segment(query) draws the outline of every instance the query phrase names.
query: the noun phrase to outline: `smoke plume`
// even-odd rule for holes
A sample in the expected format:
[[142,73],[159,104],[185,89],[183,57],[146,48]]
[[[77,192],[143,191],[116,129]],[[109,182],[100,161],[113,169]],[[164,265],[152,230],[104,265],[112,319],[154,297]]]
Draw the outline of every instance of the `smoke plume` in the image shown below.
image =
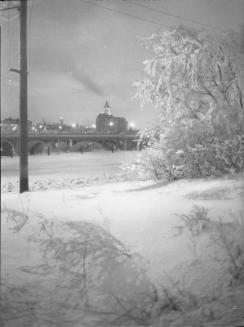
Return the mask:
[[72,76],[86,87],[87,89],[100,96],[104,96],[104,93],[97,83],[93,80],[85,73],[84,73],[81,69],[77,68],[72,70]]

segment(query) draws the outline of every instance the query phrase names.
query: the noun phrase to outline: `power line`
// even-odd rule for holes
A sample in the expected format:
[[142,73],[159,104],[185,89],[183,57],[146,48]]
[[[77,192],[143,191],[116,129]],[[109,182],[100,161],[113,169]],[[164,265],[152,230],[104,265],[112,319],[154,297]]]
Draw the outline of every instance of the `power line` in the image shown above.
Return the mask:
[[154,21],[149,19],[143,18],[139,16],[137,16],[123,12],[124,11],[117,10],[103,6],[99,5],[95,3],[84,0],[80,0],[80,1],[103,9],[114,12],[136,19],[143,21],[148,22],[155,25],[158,25],[166,27],[171,27],[168,25],[157,22]]
[[133,3],[133,5],[141,7],[158,13],[162,13],[164,15],[175,18],[187,21],[201,26],[206,27],[217,30],[222,30],[222,29],[215,26],[203,23],[200,22],[189,18],[183,17],[182,16],[173,14],[166,11],[161,10],[145,6],[146,5],[135,3]]

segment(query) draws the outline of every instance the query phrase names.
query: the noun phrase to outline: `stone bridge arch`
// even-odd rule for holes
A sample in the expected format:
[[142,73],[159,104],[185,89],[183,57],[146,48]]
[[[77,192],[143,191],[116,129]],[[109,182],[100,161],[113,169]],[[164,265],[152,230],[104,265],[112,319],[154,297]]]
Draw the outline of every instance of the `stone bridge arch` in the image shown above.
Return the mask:
[[59,141],[55,142],[55,151],[60,152],[67,152],[69,148],[68,142],[64,140]]
[[[53,141],[41,140],[34,140],[28,142],[28,151],[30,155],[38,154],[43,153],[49,154],[53,152],[56,152],[61,150],[57,143]],[[63,144],[65,142],[61,142],[63,146]]]
[[11,156],[16,155],[16,150],[14,145],[11,141],[7,140],[3,140],[2,142],[1,140],[1,156]]
[[67,142],[63,141],[56,141],[38,140],[28,141],[28,150],[30,155],[34,154],[43,153],[48,153],[49,151],[49,154],[53,152],[67,152],[68,148],[68,146]]
[[83,149],[83,151],[88,151],[103,150],[107,148],[100,142],[94,141],[76,141],[78,142],[74,143],[70,149],[70,151],[80,151],[82,147]]
[[29,141],[28,144],[28,151],[30,155],[34,154],[43,153],[45,151],[46,147],[46,143],[44,141],[38,140],[34,140],[36,141]]
[[120,147],[120,143],[118,141],[114,140],[106,140],[104,141],[103,142],[104,147],[108,150],[117,149],[121,148]]

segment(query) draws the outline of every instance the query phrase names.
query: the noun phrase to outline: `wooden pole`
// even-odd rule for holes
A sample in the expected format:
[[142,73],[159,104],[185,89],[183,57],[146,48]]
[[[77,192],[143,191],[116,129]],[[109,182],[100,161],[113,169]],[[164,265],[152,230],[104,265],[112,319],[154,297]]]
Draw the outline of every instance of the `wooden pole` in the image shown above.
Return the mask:
[[28,175],[28,123],[27,92],[27,1],[20,1],[20,193],[22,193],[29,190]]
[[[0,217],[0,303],[2,299],[1,294],[1,287],[2,265],[2,223],[1,214]],[[1,109],[2,111],[1,102],[1,97],[2,79],[2,74],[1,67],[2,63],[1,56],[2,50],[1,29],[1,25],[0,28],[0,118],[1,116]],[[0,323],[2,322],[0,318]],[[2,128],[1,126],[0,130]],[[1,154],[2,156],[2,151]]]

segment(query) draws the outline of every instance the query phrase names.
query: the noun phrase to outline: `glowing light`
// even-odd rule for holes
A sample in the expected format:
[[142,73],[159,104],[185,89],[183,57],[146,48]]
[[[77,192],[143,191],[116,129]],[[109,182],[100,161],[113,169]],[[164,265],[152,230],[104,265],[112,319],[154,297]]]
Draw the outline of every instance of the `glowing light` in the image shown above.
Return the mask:
[[74,128],[76,127],[76,123],[72,123],[71,127],[72,125],[72,128]]
[[132,128],[134,128],[135,127],[135,123],[133,122],[131,122],[129,126]]
[[92,128],[94,128],[95,130],[96,126],[95,123],[94,125],[93,123]]
[[61,130],[62,128],[62,126],[57,127]]
[[114,124],[114,122],[110,121],[109,124],[109,126],[113,126]]
[[42,129],[43,127],[43,125],[39,125],[39,128]]

